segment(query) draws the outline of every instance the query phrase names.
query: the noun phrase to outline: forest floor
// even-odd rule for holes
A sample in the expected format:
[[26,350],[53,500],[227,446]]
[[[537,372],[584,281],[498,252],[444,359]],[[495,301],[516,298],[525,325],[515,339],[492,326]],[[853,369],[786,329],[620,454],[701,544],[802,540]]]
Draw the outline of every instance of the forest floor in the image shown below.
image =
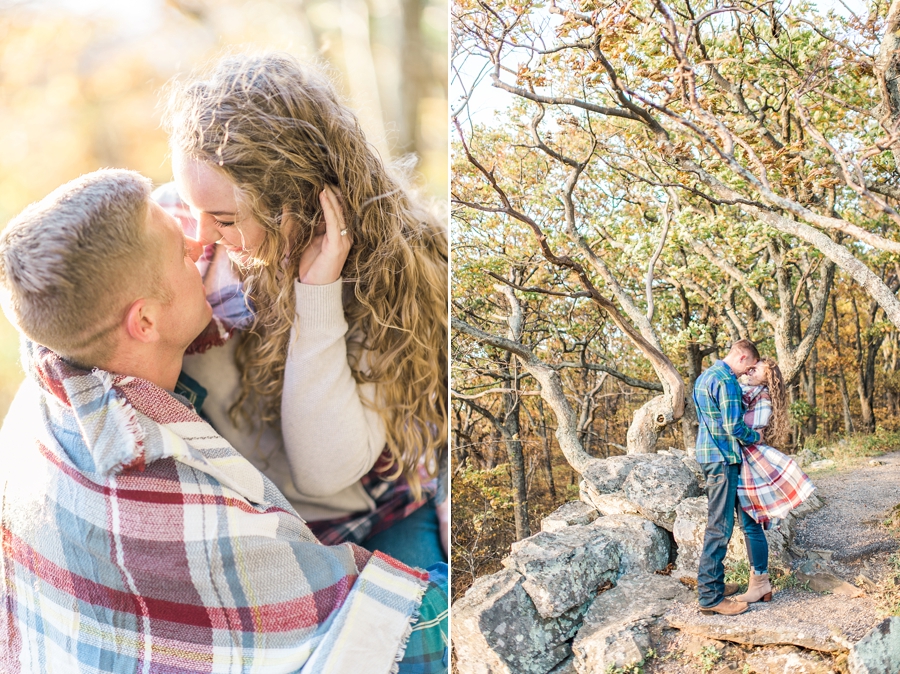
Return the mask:
[[[876,457],[856,457],[849,461],[839,461],[835,468],[809,473],[824,503],[823,507],[798,522],[791,550],[797,557],[788,569],[770,568],[772,575],[780,575],[772,602],[753,604],[747,613],[731,618],[716,618],[720,621],[734,621],[751,630],[755,624],[776,623],[789,628],[791,621],[813,623],[834,634],[847,645],[854,643],[886,616],[900,614],[900,482],[900,450]],[[712,674],[790,671],[815,673],[846,672],[846,652],[830,653],[788,645],[750,646],[691,635],[676,629],[658,628],[653,633],[655,649],[645,665],[624,671],[648,674]],[[849,597],[811,591],[808,583],[798,582],[795,575],[800,566],[811,561],[838,577],[866,591],[861,597]],[[689,612],[697,607],[685,606],[683,610]],[[792,661],[796,669],[787,666]]]

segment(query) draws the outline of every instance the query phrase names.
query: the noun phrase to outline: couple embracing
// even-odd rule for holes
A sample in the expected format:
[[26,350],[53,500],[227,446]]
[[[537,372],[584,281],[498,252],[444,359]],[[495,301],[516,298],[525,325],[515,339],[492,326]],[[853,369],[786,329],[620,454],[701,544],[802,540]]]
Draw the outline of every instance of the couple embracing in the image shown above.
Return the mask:
[[284,54],[226,57],[205,74],[174,88],[168,116],[175,182],[152,195],[150,180],[132,171],[108,169],[82,176],[28,207],[0,233],[0,294],[5,312],[23,336],[22,363],[26,376],[0,431],[0,667],[3,674],[167,672],[171,674],[361,672],[436,674],[447,672],[447,568],[436,504],[446,425],[446,234],[440,221],[370,149],[355,117],[324,78]]
[[[783,446],[787,443],[788,423],[784,382],[776,361],[760,357],[756,345],[745,339],[734,343],[725,358],[717,361],[696,380],[693,395],[699,423],[695,456],[705,475],[708,500],[708,519],[697,577],[700,609],[705,614],[737,615],[746,611],[751,603],[770,600],[773,593],[768,574],[768,547],[765,531],[811,495],[815,487],[795,462],[770,445]],[[751,569],[748,591],[737,596],[738,585],[724,582],[724,559],[737,517],[744,536]],[[745,376],[745,385],[737,380]]]

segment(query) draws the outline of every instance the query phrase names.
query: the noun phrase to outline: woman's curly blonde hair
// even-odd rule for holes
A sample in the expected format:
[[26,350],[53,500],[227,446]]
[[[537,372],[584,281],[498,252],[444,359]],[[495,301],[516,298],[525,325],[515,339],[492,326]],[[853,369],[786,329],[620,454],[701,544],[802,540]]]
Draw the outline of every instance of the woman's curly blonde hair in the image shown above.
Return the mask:
[[786,389],[781,371],[776,361],[768,357],[763,357],[758,362],[757,368],[760,364],[765,366],[765,378],[764,382],[768,390],[772,406],[772,415],[766,428],[764,440],[766,444],[782,449],[786,447],[789,439],[790,425]]
[[[357,381],[376,383],[376,406],[385,423],[393,477],[404,475],[417,496],[421,493],[417,468],[422,458],[432,475],[437,469],[447,430],[447,337],[448,243],[445,225],[430,205],[415,197],[400,176],[392,174],[366,140],[356,117],[338,98],[329,81],[314,68],[301,64],[288,54],[226,56],[188,82],[171,84],[165,118],[173,152],[217,166],[238,187],[241,200],[267,232],[246,274],[245,285],[256,309],[255,322],[237,346],[236,359],[240,374],[240,394],[230,410],[233,421],[272,425],[280,421],[286,353],[295,313],[294,285],[301,253],[310,243],[323,214],[318,196],[326,184],[339,190],[353,244],[343,270],[345,316],[367,353],[364,367],[351,356],[351,368]],[[286,214],[294,220],[293,227],[281,227]]]

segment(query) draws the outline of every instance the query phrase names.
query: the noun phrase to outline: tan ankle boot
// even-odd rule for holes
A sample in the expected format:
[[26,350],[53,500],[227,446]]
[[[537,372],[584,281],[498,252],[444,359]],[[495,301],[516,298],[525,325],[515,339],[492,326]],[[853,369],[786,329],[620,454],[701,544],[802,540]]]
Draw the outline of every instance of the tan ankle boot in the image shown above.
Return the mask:
[[761,600],[767,602],[771,600],[772,594],[772,587],[769,581],[769,573],[757,574],[751,572],[751,576],[747,592],[733,597],[734,601],[753,603]]
[[738,615],[748,610],[749,606],[746,602],[736,601],[732,598],[724,598],[718,605],[711,607],[700,607],[700,612],[705,615],[718,614],[727,616]]

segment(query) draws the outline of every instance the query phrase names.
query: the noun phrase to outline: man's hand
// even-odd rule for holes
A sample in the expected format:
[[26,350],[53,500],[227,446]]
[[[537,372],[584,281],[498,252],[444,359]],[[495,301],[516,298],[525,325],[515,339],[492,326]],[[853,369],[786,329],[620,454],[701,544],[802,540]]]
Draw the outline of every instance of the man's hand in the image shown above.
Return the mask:
[[322,232],[317,231],[309,246],[302,252],[297,276],[302,283],[312,285],[328,285],[339,279],[353,242],[345,222],[340,198],[333,188],[326,186],[319,196],[323,209],[325,224]]
[[759,440],[758,444],[764,444],[765,440],[765,428],[759,428],[761,429],[757,429],[758,435],[759,433]]

